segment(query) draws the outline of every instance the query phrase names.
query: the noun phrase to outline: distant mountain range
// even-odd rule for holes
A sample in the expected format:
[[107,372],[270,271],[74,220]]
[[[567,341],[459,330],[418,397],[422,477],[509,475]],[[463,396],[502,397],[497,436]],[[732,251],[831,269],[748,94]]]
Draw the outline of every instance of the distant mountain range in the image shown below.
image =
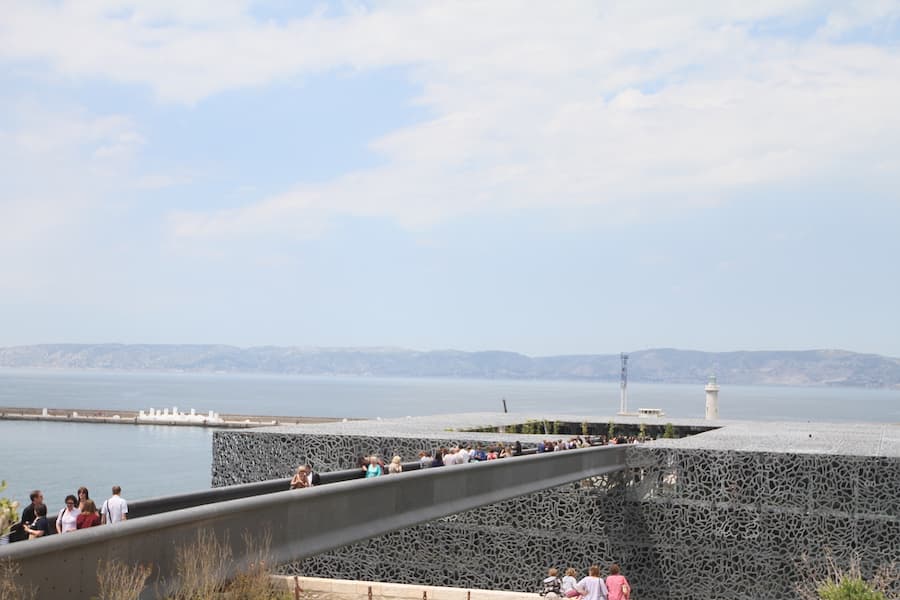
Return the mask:
[[[451,350],[425,351],[391,348],[314,348],[269,346],[245,348],[222,345],[192,345],[51,344],[0,348],[0,367],[262,373],[316,375],[473,378],[619,380],[620,355],[570,355],[535,357],[504,351],[467,352]],[[629,381],[671,383],[701,383],[711,374],[717,375],[720,383],[747,384],[856,386],[900,389],[900,359],[838,350],[705,352],[671,349],[652,349],[630,352]]]

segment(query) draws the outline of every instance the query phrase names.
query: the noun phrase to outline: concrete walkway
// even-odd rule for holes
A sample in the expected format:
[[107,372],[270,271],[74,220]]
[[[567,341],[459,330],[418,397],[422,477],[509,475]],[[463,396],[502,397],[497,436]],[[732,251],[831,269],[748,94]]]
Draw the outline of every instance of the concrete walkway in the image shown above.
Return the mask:
[[[536,593],[530,593],[430,586],[331,579],[308,577],[296,577],[302,591],[298,597],[305,600],[365,600],[371,597],[374,600],[531,600],[538,600],[542,598]],[[295,588],[295,577],[276,576],[276,579],[283,580],[292,592]]]

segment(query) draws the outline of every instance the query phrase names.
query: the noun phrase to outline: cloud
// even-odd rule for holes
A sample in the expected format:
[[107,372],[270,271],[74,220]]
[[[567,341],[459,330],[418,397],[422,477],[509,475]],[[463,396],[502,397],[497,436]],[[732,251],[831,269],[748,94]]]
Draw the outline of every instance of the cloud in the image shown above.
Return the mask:
[[63,282],[77,278],[82,266],[74,264],[89,224],[97,218],[98,209],[108,206],[110,189],[120,188],[128,179],[128,166],[133,155],[144,142],[130,117],[116,114],[94,115],[84,110],[49,108],[35,102],[0,101],[0,110],[8,124],[0,124],[0,161],[3,171],[3,186],[0,190],[0,254],[8,259],[0,262],[0,292],[10,291],[27,296],[33,289],[67,289]]
[[[873,166],[896,163],[900,118],[894,107],[900,102],[900,59],[896,46],[865,43],[859,35],[898,19],[894,3],[873,4],[871,9],[825,9],[813,2],[702,2],[686,7],[663,2],[610,3],[566,2],[531,5],[526,12],[517,2],[463,3],[381,3],[353,5],[337,17],[320,13],[281,22],[254,18],[246,3],[107,2],[13,3],[0,36],[0,55],[9,60],[43,61],[64,77],[99,78],[149,87],[162,102],[196,104],[213,94],[330,70],[403,68],[421,89],[414,101],[428,110],[429,118],[371,141],[371,150],[383,159],[378,167],[351,172],[324,183],[297,182],[292,188],[233,209],[170,214],[170,231],[175,241],[206,240],[272,235],[299,238],[320,236],[335,215],[388,218],[418,231],[445,220],[551,207],[563,212],[595,207],[612,220],[720,202],[736,191],[760,184],[813,181],[839,172],[897,180],[897,173]],[[141,144],[139,138],[96,150],[103,156]],[[771,23],[784,23],[788,31],[771,34]],[[804,36],[804,24],[825,23]]]
[[383,165],[313,186],[304,184],[240,210],[208,216],[192,215],[196,231],[208,235],[242,232],[272,233],[309,218],[324,219],[329,215],[386,216],[409,228],[421,229],[446,219],[551,206],[562,211],[599,206],[613,219],[684,206],[714,204],[735,191],[762,184],[811,181],[843,172],[862,178],[874,172],[890,156],[898,156],[892,141],[900,134],[900,120],[892,107],[900,98],[900,61],[888,52],[871,48],[833,48],[816,44],[795,46],[778,51],[757,46],[755,59],[716,78],[687,78],[648,92],[630,86],[607,97],[600,88],[559,94],[553,86],[529,89],[526,81],[493,83],[482,90],[463,81],[451,86],[451,95],[465,88],[471,98],[433,103],[448,105],[447,111],[428,121],[392,133],[373,142],[372,149],[383,157]]
[[194,176],[187,173],[156,173],[139,176],[136,182],[137,189],[150,190],[157,190],[190,184],[194,179]]

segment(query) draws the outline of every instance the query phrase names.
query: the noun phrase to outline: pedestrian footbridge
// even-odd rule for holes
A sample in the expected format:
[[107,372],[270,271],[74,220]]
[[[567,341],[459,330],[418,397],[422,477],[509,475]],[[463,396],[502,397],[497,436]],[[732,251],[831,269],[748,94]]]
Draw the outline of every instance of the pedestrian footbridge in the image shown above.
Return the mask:
[[625,469],[625,446],[605,446],[420,470],[412,463],[403,474],[362,480],[359,470],[322,474],[322,485],[302,490],[287,490],[288,479],[240,485],[132,503],[128,522],[0,547],[0,560],[9,559],[20,565],[24,581],[38,588],[37,599],[86,598],[97,594],[96,569],[99,560],[117,559],[127,564],[153,564],[156,582],[173,582],[175,573],[175,548],[193,543],[199,531],[212,531],[229,545],[237,562],[248,561],[248,537],[251,546],[266,535],[271,535],[270,558],[277,564],[303,559],[325,551],[460,512],[572,482]]

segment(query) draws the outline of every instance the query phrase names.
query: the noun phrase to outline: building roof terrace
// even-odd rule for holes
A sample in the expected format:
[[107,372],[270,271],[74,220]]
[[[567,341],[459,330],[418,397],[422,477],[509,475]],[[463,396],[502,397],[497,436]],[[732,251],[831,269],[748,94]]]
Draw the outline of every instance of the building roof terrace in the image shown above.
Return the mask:
[[489,427],[507,427],[533,421],[604,424],[612,423],[630,426],[672,424],[676,427],[706,431],[677,439],[658,439],[648,444],[667,447],[716,450],[900,457],[900,423],[836,422],[793,421],[789,422],[690,419],[669,417],[649,418],[615,415],[610,416],[539,413],[503,413],[483,412],[348,421],[327,423],[277,426],[254,429],[253,432],[288,434],[319,434],[385,437],[482,440],[488,442],[536,441],[546,438],[568,437],[567,434],[536,434],[477,432],[471,430]]

